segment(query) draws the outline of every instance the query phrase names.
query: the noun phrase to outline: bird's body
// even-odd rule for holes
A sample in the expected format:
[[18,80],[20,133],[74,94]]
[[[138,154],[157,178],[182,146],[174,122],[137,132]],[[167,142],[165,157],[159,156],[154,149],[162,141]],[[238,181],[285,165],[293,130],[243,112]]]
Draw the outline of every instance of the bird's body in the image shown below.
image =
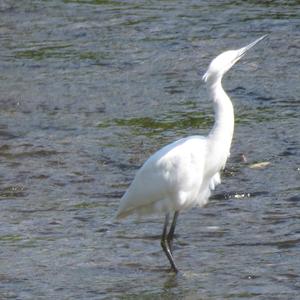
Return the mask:
[[[204,157],[207,151],[207,140],[200,136],[191,136],[193,137],[184,138],[166,146],[158,151],[147,160],[138,172],[136,177],[123,197],[119,209],[118,216],[122,217],[132,213],[136,213],[140,215],[154,213],[170,213],[197,205],[203,205],[207,202],[209,189],[204,177],[205,163]],[[204,191],[207,196],[203,196]]]
[[[178,272],[172,254],[172,242],[177,218],[179,211],[196,206],[202,206],[206,204],[211,192],[220,181],[220,172],[225,166],[230,150],[234,127],[234,115],[232,103],[222,87],[221,81],[223,76],[244,53],[264,37],[262,37],[249,45],[238,50],[232,50],[223,53],[213,60],[203,78],[207,85],[208,91],[214,105],[215,117],[214,126],[207,137],[199,136],[192,136],[180,139],[164,147],[152,155],[144,164],[137,173],[133,181],[122,198],[117,213],[117,218],[122,218],[134,213],[141,215],[153,213],[164,213],[166,219],[161,243],[174,271]],[[174,217],[168,234],[167,232],[169,217],[173,213]]]

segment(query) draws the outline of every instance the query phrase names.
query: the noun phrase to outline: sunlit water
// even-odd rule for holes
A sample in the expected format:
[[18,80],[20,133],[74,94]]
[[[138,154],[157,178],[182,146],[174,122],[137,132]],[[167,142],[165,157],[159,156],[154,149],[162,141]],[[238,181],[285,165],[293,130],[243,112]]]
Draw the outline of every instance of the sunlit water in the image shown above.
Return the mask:
[[[299,1],[112,1],[106,0],[25,1],[1,0],[0,5],[0,149],[0,299],[295,299],[299,299],[300,289],[300,149],[300,84],[300,34]],[[181,272],[178,277],[168,272],[169,264],[160,248],[159,239],[164,218],[158,216],[141,220],[130,219],[118,224],[110,223],[122,195],[138,168],[149,155],[170,141],[191,134],[206,134],[213,123],[212,104],[208,101],[201,77],[211,59],[226,49],[243,46],[264,34],[269,34],[268,39],[258,45],[227,75],[224,84],[234,103],[236,115],[236,127],[231,157],[223,174],[223,180],[206,208],[188,211],[179,217],[174,255]]]

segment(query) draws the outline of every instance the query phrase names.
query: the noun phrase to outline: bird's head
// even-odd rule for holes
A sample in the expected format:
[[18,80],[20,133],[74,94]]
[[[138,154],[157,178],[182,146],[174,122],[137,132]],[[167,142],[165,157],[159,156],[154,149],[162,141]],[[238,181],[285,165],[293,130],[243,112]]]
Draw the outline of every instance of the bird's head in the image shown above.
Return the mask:
[[226,51],[217,56],[215,59],[213,59],[208,68],[202,79],[207,83],[213,83],[217,81],[222,79],[222,77],[240,58],[244,56],[246,52],[260,41],[266,37],[266,34],[258,39],[246,46],[236,50],[232,50]]

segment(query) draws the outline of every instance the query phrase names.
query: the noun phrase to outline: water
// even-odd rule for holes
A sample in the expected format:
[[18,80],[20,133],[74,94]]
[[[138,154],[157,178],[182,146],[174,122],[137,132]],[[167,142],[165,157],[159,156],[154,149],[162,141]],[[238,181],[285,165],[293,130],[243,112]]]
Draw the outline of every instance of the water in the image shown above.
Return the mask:
[[[299,1],[162,1],[111,1],[107,0],[23,1],[1,0],[0,5],[0,186],[0,260],[0,299],[298,299],[300,291],[300,232],[299,228],[300,202],[299,116],[300,112],[299,85],[300,50]],[[224,84],[234,103],[236,115],[236,127],[231,156],[220,185],[206,208],[191,210],[181,215],[178,223],[174,255],[181,272],[177,277],[168,271],[169,266],[158,242],[164,220],[158,216],[140,221],[130,219],[118,224],[108,223],[118,207],[119,200],[138,168],[149,155],[168,142],[186,135],[207,133],[213,121],[213,112],[200,79],[210,60],[224,50],[245,45],[264,34],[269,34],[268,39],[257,46],[226,77]]]

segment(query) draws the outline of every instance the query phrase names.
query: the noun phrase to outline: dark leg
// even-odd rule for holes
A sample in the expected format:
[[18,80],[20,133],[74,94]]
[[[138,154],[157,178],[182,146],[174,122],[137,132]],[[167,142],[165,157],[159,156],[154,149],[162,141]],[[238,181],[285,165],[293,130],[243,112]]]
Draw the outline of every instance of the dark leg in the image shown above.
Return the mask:
[[172,223],[167,237],[168,244],[171,252],[172,254],[173,248],[173,241],[174,235],[177,219],[179,213],[177,210],[174,214]]
[[171,252],[169,246],[167,230],[168,225],[169,221],[169,214],[167,214],[165,218],[165,221],[162,235],[161,240],[161,245],[167,257],[168,258],[171,265],[171,269],[176,273],[178,272],[178,270],[175,263]]

